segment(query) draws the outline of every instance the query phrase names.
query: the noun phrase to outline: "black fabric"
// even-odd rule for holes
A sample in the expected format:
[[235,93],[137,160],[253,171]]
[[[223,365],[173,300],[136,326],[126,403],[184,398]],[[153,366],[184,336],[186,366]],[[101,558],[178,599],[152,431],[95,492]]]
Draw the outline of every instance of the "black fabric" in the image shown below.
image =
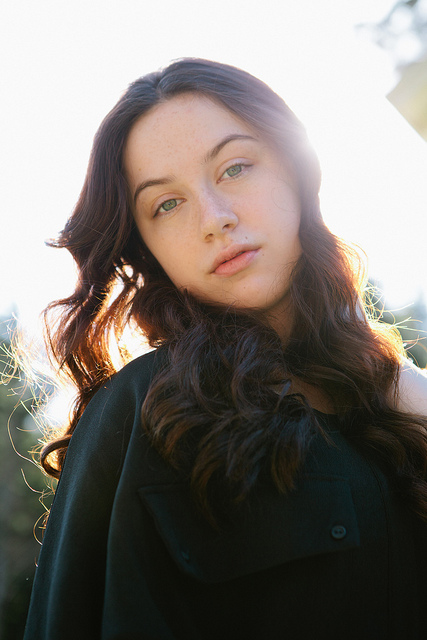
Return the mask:
[[51,512],[36,574],[24,640],[172,640],[263,640],[341,637],[351,640],[421,639],[427,637],[427,526],[416,520],[393,494],[388,481],[381,471],[361,457],[334,428],[333,418],[322,418],[333,442],[329,444],[322,438],[315,439],[296,490],[283,497],[269,483],[261,483],[247,504],[235,510],[228,525],[219,534],[210,527],[196,510],[187,484],[160,457],[148,443],[140,424],[140,409],[156,365],[155,351],[130,363],[94,396],[73,435]]

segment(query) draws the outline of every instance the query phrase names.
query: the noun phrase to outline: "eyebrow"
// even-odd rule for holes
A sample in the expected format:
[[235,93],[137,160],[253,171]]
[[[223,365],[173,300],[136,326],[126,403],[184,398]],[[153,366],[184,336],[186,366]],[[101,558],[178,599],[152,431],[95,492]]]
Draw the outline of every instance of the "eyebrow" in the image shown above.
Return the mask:
[[[213,160],[228,143],[237,140],[250,140],[257,141],[253,136],[242,134],[230,134],[223,139],[204,156],[203,163],[206,164]],[[134,206],[139,195],[144,189],[155,186],[171,184],[175,180],[175,176],[167,176],[161,178],[148,180],[140,183],[137,187],[134,194]]]
[[162,185],[170,184],[176,179],[172,176],[157,179],[153,179],[145,181],[139,184],[136,189],[134,195],[134,206],[136,203],[137,199],[139,195],[144,189],[155,186]]
[[257,139],[252,136],[241,134],[230,134],[222,140],[211,150],[207,153],[204,159],[204,163],[206,164],[214,159],[227,144],[235,140],[251,140],[255,141]]

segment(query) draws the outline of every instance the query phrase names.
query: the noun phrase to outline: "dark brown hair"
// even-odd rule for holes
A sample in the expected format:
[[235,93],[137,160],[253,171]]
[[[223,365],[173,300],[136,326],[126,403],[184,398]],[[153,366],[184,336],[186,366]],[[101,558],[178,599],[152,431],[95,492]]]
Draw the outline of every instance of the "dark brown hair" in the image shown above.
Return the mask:
[[[320,389],[342,417],[342,431],[369,455],[373,455],[391,470],[416,512],[427,518],[426,460],[427,454],[426,419],[397,411],[393,405],[399,370],[399,355],[404,350],[396,335],[367,320],[361,299],[363,282],[359,257],[325,227],[319,207],[320,168],[302,125],[280,97],[262,82],[235,67],[198,59],[182,59],[133,83],[101,124],[94,141],[85,183],[75,210],[54,246],[68,248],[77,263],[79,278],[74,294],[49,306],[62,312],[53,329],[47,321],[49,346],[61,369],[67,372],[79,390],[74,412],[64,435],[43,447],[41,462],[48,474],[59,477],[70,437],[91,396],[115,371],[110,354],[110,333],[114,332],[118,341],[128,323],[135,322],[153,347],[164,346],[168,363],[153,381],[142,410],[142,423],[154,445],[168,462],[186,470],[197,498],[208,517],[211,513],[209,491],[215,480],[226,484],[235,499],[244,499],[266,468],[281,491],[291,487],[315,431],[321,430],[306,398],[291,392],[289,381],[293,377]],[[132,125],[155,105],[186,92],[200,93],[222,105],[254,129],[278,151],[296,175],[301,206],[300,240],[303,251],[291,278],[292,327],[285,347],[273,329],[264,325],[253,313],[217,308],[202,303],[183,291],[178,291],[143,242],[136,229],[123,162],[124,147]]]

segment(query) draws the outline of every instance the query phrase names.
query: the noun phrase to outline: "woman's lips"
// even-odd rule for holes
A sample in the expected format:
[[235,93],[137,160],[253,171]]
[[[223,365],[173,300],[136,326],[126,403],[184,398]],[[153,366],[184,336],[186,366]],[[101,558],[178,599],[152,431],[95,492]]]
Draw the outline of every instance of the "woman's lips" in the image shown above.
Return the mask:
[[258,253],[259,249],[251,250],[244,251],[233,258],[222,263],[216,268],[214,272],[216,275],[229,276],[233,275],[246,268],[253,260]]

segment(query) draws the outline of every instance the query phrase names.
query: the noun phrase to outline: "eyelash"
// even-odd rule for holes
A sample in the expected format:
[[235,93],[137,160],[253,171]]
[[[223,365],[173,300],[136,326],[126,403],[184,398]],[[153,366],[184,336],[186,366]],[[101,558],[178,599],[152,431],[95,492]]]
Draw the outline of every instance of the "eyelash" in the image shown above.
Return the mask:
[[[251,167],[251,164],[237,163],[232,165],[225,170],[221,176],[220,181],[221,181],[225,174],[232,169],[237,167],[241,167],[241,171],[234,176],[226,176],[232,180],[236,179],[242,175],[246,169]],[[176,198],[169,198],[161,203],[157,208],[154,215],[157,216],[163,206],[169,202],[176,201],[177,203],[173,208],[168,211],[162,212],[166,214],[175,210],[178,205],[184,199]]]

